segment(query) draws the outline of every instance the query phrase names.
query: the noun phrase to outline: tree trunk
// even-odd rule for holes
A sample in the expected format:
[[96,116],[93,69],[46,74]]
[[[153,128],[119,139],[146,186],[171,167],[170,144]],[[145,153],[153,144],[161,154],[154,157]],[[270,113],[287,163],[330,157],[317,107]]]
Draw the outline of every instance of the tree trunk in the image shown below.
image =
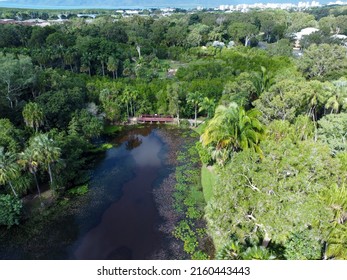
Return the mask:
[[195,105],[195,127],[197,127],[197,105]]
[[249,41],[249,37],[247,36],[246,35],[245,42],[245,46],[248,46]]
[[263,248],[264,246],[266,249],[269,244],[271,240],[271,238],[269,237],[267,232],[265,232],[265,234],[262,244]]
[[14,195],[16,196],[14,197],[18,197],[18,196],[10,180],[9,182],[8,182]]
[[327,260],[328,259],[327,254],[327,250],[328,244],[326,241],[324,244],[324,247],[323,260]]
[[13,109],[13,102],[10,97],[9,94],[8,94],[6,98],[8,99],[10,106],[11,109]]
[[37,178],[36,173],[36,172],[31,173],[35,176],[34,177],[36,185],[38,192],[39,197],[41,198],[41,193]]
[[133,111],[132,100],[130,103],[130,112],[133,113]]
[[102,73],[104,77],[105,75],[105,66],[103,60],[101,63],[102,69]]
[[317,124],[315,114],[315,109],[313,113],[312,111],[312,115],[314,127],[314,142],[317,142],[318,137],[317,128]]
[[141,58],[141,48],[138,44],[136,47],[136,49],[138,53],[139,59]]
[[51,186],[53,183],[53,178],[50,164],[48,164],[48,172],[49,174]]

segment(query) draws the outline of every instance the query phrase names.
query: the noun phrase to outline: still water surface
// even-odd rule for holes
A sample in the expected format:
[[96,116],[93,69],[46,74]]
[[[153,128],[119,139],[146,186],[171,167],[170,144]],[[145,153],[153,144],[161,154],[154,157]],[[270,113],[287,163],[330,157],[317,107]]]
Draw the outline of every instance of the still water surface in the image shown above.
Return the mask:
[[[162,236],[158,231],[159,215],[151,192],[165,170],[163,159],[165,155],[165,145],[152,126],[132,131],[115,140],[120,146],[108,150],[105,157],[97,166],[94,174],[94,178],[90,184],[90,196],[95,196],[98,201],[96,210],[100,216],[90,215],[90,221],[86,221],[88,215],[76,216],[76,222],[81,224],[85,222],[89,223],[95,219],[94,225],[86,228],[82,225],[78,237],[69,250],[70,258],[83,259],[151,259],[154,253],[160,249]],[[86,211],[93,211],[92,207]]]
[[104,156],[95,165],[89,185],[89,190],[87,194],[72,199],[59,201],[58,203],[66,203],[63,207],[58,205],[48,217],[42,216],[43,221],[36,224],[32,217],[28,226],[24,223],[10,231],[0,234],[0,259],[118,259],[122,260],[135,259],[159,259],[163,252],[167,254],[169,245],[168,237],[158,230],[162,222],[153,195],[154,188],[159,187],[172,170],[172,166],[166,165],[169,150],[162,137],[172,137],[167,133],[163,133],[164,127],[147,126],[140,128],[133,128],[124,132],[113,140],[114,147],[106,151]]

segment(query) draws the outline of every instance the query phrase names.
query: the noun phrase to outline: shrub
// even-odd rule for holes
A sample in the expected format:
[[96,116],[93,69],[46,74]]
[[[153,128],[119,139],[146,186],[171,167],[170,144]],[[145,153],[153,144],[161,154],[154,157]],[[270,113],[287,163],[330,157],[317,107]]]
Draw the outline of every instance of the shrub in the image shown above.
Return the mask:
[[9,228],[14,225],[18,225],[20,220],[22,205],[21,201],[17,198],[10,195],[0,195],[0,225],[4,225],[8,227]]
[[77,196],[86,194],[88,191],[88,186],[87,184],[85,185],[80,186],[70,189],[68,192],[69,195],[75,195]]

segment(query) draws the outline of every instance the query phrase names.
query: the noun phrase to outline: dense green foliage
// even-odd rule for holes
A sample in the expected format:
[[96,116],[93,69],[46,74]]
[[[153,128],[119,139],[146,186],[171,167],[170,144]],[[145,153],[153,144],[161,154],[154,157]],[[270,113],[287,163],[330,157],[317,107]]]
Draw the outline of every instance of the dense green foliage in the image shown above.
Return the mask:
[[16,198],[11,196],[12,195],[0,195],[0,225],[4,225],[8,227],[10,227],[14,225],[18,225],[19,223],[22,206],[22,205],[21,201]]

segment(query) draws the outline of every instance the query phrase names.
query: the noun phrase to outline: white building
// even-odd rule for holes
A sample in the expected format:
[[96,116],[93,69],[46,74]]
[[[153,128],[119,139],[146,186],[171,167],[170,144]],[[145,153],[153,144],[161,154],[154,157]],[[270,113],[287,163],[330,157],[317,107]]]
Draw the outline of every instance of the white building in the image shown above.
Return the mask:
[[309,28],[305,28],[298,32],[293,34],[294,35],[295,43],[295,48],[300,48],[300,42],[304,35],[305,36],[306,36],[316,32],[320,30],[319,29],[311,27],[307,27]]

